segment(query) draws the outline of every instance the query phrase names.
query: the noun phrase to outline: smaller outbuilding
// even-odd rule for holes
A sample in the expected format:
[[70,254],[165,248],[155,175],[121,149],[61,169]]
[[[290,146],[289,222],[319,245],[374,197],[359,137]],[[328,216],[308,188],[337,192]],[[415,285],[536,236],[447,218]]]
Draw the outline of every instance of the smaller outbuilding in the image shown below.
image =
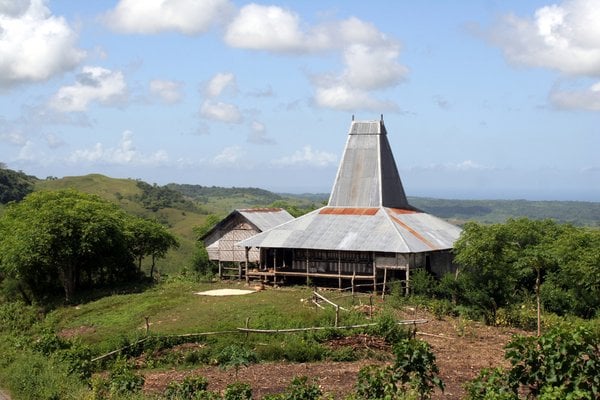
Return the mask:
[[256,263],[260,261],[260,254],[257,248],[250,249],[234,246],[239,242],[262,232],[274,228],[295,218],[282,208],[250,208],[246,209],[236,209],[200,238],[204,242],[210,260],[218,262],[220,279],[229,272],[234,271],[236,276],[241,280],[243,268],[241,267],[249,262]]

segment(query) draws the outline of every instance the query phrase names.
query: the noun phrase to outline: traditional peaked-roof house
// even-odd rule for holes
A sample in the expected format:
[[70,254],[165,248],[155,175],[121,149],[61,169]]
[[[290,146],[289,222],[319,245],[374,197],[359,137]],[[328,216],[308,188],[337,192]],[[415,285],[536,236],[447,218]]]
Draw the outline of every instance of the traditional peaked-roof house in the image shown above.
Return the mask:
[[276,280],[280,278],[297,277],[315,280],[337,281],[340,289],[345,281],[354,287],[357,281],[366,282],[376,290],[377,286],[391,277],[404,281],[407,288],[412,268],[424,268],[439,275],[452,270],[451,250],[462,229],[417,209],[408,203],[387,137],[387,133],[382,117],[381,121],[352,121],[345,149],[327,206],[258,234],[237,244],[247,250],[260,249],[258,268],[246,270],[246,278],[257,277]]
[[219,276],[222,277],[225,270],[232,270],[237,271],[236,275],[241,279],[242,263],[253,262],[259,262],[259,251],[255,249],[248,250],[247,254],[245,248],[235,247],[235,243],[294,219],[286,210],[279,208],[251,208],[249,209],[236,209],[200,238],[206,247],[210,260],[219,262]]

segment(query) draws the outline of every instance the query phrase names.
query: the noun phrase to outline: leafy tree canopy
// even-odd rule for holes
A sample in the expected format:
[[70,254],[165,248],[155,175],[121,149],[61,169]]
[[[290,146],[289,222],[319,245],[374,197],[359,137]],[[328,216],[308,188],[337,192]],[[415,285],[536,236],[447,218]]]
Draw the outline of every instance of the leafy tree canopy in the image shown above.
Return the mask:
[[[11,203],[0,220],[0,273],[7,279],[16,280],[24,294],[27,290],[35,297],[41,297],[46,289],[60,285],[64,291],[66,301],[71,302],[82,282],[90,285],[126,281],[136,277],[137,272],[133,262],[134,258],[146,255],[161,256],[177,242],[172,236],[167,235],[152,223],[147,223],[122,211],[119,207],[96,196],[71,190],[34,192],[18,203]],[[137,229],[141,225],[145,229]]]
[[25,196],[33,191],[33,184],[37,178],[25,174],[25,173],[11,170],[6,168],[5,164],[0,163],[0,204],[5,204],[11,201],[19,201],[25,197]]

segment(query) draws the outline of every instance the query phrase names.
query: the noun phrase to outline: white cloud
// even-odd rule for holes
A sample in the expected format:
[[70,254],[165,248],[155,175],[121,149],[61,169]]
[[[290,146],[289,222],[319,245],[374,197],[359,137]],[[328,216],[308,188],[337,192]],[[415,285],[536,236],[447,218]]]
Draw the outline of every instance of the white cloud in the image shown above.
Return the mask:
[[73,152],[67,160],[72,163],[97,163],[140,166],[151,166],[162,165],[168,161],[168,154],[163,150],[159,150],[152,154],[145,154],[137,150],[133,142],[133,133],[127,130],[123,132],[119,145],[112,148],[105,148],[103,144],[97,142],[92,148],[84,149],[80,149]]
[[400,51],[400,44],[379,31],[374,25],[353,17],[341,21],[337,21],[311,26],[304,25],[296,13],[276,6],[266,6],[255,4],[250,4],[243,7],[227,28],[224,37],[225,42],[233,47],[273,52],[302,54],[324,51],[339,51],[343,58],[344,69],[341,73],[323,75],[314,81],[316,92],[316,104],[323,107],[346,110],[357,109],[371,109],[383,107],[388,110],[398,108],[393,104],[372,99],[372,91],[393,87],[405,79],[408,73],[408,68],[398,62]]
[[240,123],[243,121],[243,117],[237,106],[235,105],[222,102],[215,102],[207,100],[203,102],[200,111],[200,115],[205,118],[222,122],[229,123]]
[[10,87],[20,83],[39,81],[43,81],[73,68],[84,58],[85,52],[76,47],[77,35],[62,17],[53,16],[43,0],[0,1],[0,87]]
[[317,105],[322,107],[348,111],[359,110],[384,111],[386,110],[393,111],[398,109],[397,105],[390,101],[383,101],[373,98],[368,91],[353,88],[343,84],[337,84],[334,79],[330,86],[322,79],[316,89],[315,96],[315,101]]
[[238,14],[227,28],[224,38],[225,42],[232,47],[279,52],[306,52],[309,47],[306,35],[300,29],[300,20],[297,14],[276,6],[265,6],[252,3],[241,8]]
[[207,31],[214,25],[224,20],[230,13],[233,7],[228,0],[147,0],[143,1],[135,0],[121,0],[114,9],[106,13],[103,17],[104,22],[112,29],[119,32],[138,34],[153,34],[166,31],[174,31],[189,35],[196,35]]
[[600,111],[600,82],[595,84],[584,90],[577,90],[565,91],[560,89],[554,90],[550,93],[550,100],[554,106],[563,109],[579,109],[591,111]]
[[567,0],[558,5],[547,6],[537,9],[533,18],[522,18],[512,15],[507,16],[491,31],[490,40],[502,49],[506,57],[510,62],[521,65],[554,69],[567,74],[594,76],[600,76],[600,8],[597,0]]
[[225,148],[217,155],[212,159],[212,163],[216,165],[236,165],[241,159],[245,153],[241,147],[237,146],[231,146]]
[[399,55],[399,46],[392,43],[386,46],[372,47],[362,44],[355,44],[348,47],[344,52],[344,60],[346,67],[341,79],[353,88],[371,90],[385,88],[394,86],[401,82],[408,74],[408,68],[397,63],[397,59]]
[[248,142],[256,144],[274,144],[275,140],[267,136],[266,127],[264,124],[258,121],[254,120],[251,125],[251,130],[250,134],[248,138]]
[[181,100],[182,96],[181,89],[182,91],[182,83],[168,80],[162,80],[156,79],[150,81],[150,92],[154,95],[159,97],[164,103],[171,104],[177,103]]
[[85,111],[91,102],[97,101],[103,104],[110,104],[122,100],[126,95],[126,84],[122,72],[118,71],[113,71],[100,67],[85,66],[78,76],[75,84],[70,86],[62,86],[50,101],[50,107],[58,111],[64,112]]
[[335,154],[317,150],[313,150],[311,146],[305,146],[300,150],[296,151],[293,155],[281,158],[273,161],[273,164],[281,166],[306,165],[320,167],[325,167],[336,164],[337,158]]
[[205,90],[207,97],[217,97],[223,93],[227,89],[228,89],[234,92],[237,91],[235,78],[234,74],[230,73],[217,73],[206,85]]

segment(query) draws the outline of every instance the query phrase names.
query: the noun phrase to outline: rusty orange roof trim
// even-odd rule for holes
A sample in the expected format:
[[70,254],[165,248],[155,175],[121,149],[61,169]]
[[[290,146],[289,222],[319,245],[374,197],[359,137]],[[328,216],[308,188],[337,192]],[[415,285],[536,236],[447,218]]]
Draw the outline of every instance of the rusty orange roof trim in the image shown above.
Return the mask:
[[279,212],[284,210],[281,208],[250,208],[246,209],[240,209],[237,211],[249,213],[256,212]]
[[392,208],[387,208],[396,214],[410,214],[419,213],[419,211],[406,209]]
[[380,208],[363,208],[341,207],[325,207],[319,211],[319,214],[330,215],[355,215],[353,216],[362,215],[371,216],[376,215]]
[[408,231],[419,240],[424,243],[432,249],[434,250],[438,248],[429,241],[408,225],[397,218],[393,215],[389,214],[390,218],[396,223],[401,226]]

